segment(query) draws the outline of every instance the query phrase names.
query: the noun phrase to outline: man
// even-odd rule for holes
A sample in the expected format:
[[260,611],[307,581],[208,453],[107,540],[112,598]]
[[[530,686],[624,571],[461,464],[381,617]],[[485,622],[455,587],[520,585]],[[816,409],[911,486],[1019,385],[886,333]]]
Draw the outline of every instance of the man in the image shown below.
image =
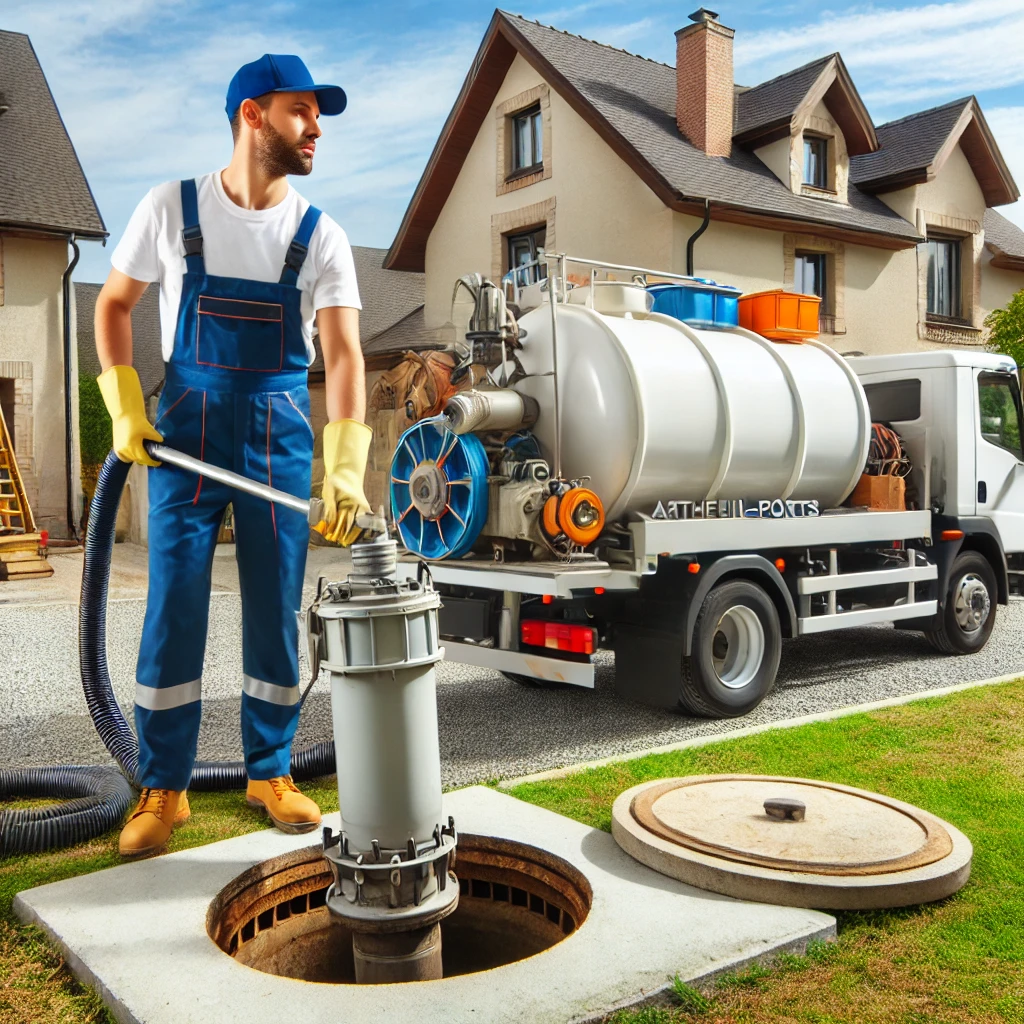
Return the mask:
[[[151,459],[142,442],[154,440],[296,495],[309,495],[313,441],[306,384],[314,317],[324,355],[328,424],[323,433],[327,538],[349,544],[358,534],[354,516],[369,509],[362,488],[369,444],[358,321],[360,304],[351,251],[343,229],[290,188],[286,175],[311,173],[321,114],[340,115],[347,101],[340,87],[317,85],[298,56],[267,54],[237,71],[228,88],[226,109],[236,145],[227,168],[194,180],[156,186],[139,205],[112,257],[112,270],[96,302],[96,339],[103,374],[97,379],[113,424],[114,448],[119,458],[153,467],[149,472],[149,594],[137,669],[135,716],[140,749],[141,800],[119,838],[122,856],[145,856],[162,850],[174,826],[190,816],[186,795],[195,757],[201,710],[201,685],[214,547],[226,504],[232,502],[243,613],[242,731],[250,805],[264,807],[275,825],[286,832],[309,832],[321,822],[318,806],[295,787],[289,773],[290,749],[298,718],[297,623],[308,539],[305,517]],[[132,357],[130,311],[151,282],[159,282],[162,343],[167,375],[155,422],[150,426]]]

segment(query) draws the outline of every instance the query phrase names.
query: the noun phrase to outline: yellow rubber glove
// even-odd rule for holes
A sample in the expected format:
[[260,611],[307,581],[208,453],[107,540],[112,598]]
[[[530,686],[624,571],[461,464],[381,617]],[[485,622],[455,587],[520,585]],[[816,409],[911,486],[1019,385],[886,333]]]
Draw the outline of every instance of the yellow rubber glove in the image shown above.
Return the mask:
[[322,491],[325,521],[316,528],[327,540],[345,546],[352,544],[362,531],[355,524],[355,516],[368,512],[370,507],[363,490],[363,483],[372,435],[371,429],[364,423],[350,418],[327,423],[323,433],[323,443],[325,475]]
[[164,437],[149,423],[145,410],[145,403],[138,374],[132,366],[114,365],[102,373],[96,380],[113,425],[113,449],[122,462],[134,462],[148,466],[160,466],[159,462],[153,460],[143,447],[143,440],[147,439],[162,442]]

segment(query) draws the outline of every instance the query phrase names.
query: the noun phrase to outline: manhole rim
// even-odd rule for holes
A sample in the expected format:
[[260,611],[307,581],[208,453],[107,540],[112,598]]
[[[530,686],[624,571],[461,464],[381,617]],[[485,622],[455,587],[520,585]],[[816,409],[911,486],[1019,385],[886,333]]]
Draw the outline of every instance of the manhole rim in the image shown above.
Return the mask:
[[[545,919],[545,930],[562,933],[537,951],[489,966],[457,971],[438,981],[447,981],[517,966],[563,947],[566,941],[575,937],[594,909],[593,885],[581,870],[563,857],[523,841],[484,834],[460,833],[458,850],[463,852],[462,864],[475,870],[463,879],[471,886],[484,881],[478,875],[508,870],[529,883],[526,887],[488,880],[488,896],[462,891],[461,898],[510,906],[512,912]],[[208,902],[205,918],[206,936],[219,953],[239,966],[282,981],[350,988],[351,981],[314,979],[264,969],[240,957],[241,946],[292,918],[326,910],[326,901],[318,898],[315,907],[312,899],[332,877],[320,844],[310,844],[258,861],[228,881]],[[277,908],[295,897],[285,891],[298,885],[309,909],[279,917]],[[525,902],[517,902],[511,890],[525,889]],[[267,913],[274,915],[268,925],[256,924]],[[507,899],[495,891],[505,884]],[[562,916],[557,920],[550,915],[556,907]],[[459,859],[456,855],[454,874],[458,879]],[[543,906],[539,911],[533,904],[538,898]],[[488,863],[488,856],[501,862]],[[252,925],[247,938],[242,935]]]

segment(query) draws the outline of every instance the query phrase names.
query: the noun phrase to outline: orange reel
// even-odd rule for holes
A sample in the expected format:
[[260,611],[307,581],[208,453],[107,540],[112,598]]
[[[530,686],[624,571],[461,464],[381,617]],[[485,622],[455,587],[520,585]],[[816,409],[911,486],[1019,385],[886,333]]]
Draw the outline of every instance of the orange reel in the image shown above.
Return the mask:
[[542,523],[545,533],[553,539],[564,534],[572,543],[586,547],[598,538],[605,524],[605,513],[599,497],[589,488],[573,487],[560,496],[550,496],[543,507]]

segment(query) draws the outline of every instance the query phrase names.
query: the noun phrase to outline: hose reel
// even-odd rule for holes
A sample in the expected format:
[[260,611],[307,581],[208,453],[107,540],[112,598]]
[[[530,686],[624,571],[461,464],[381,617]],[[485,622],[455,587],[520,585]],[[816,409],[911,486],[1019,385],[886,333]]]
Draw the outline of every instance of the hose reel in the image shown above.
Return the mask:
[[410,552],[428,559],[456,558],[469,552],[487,520],[489,461],[482,442],[473,434],[454,434],[445,416],[437,416],[420,421],[400,436],[392,461],[390,487],[392,513],[403,544]]

